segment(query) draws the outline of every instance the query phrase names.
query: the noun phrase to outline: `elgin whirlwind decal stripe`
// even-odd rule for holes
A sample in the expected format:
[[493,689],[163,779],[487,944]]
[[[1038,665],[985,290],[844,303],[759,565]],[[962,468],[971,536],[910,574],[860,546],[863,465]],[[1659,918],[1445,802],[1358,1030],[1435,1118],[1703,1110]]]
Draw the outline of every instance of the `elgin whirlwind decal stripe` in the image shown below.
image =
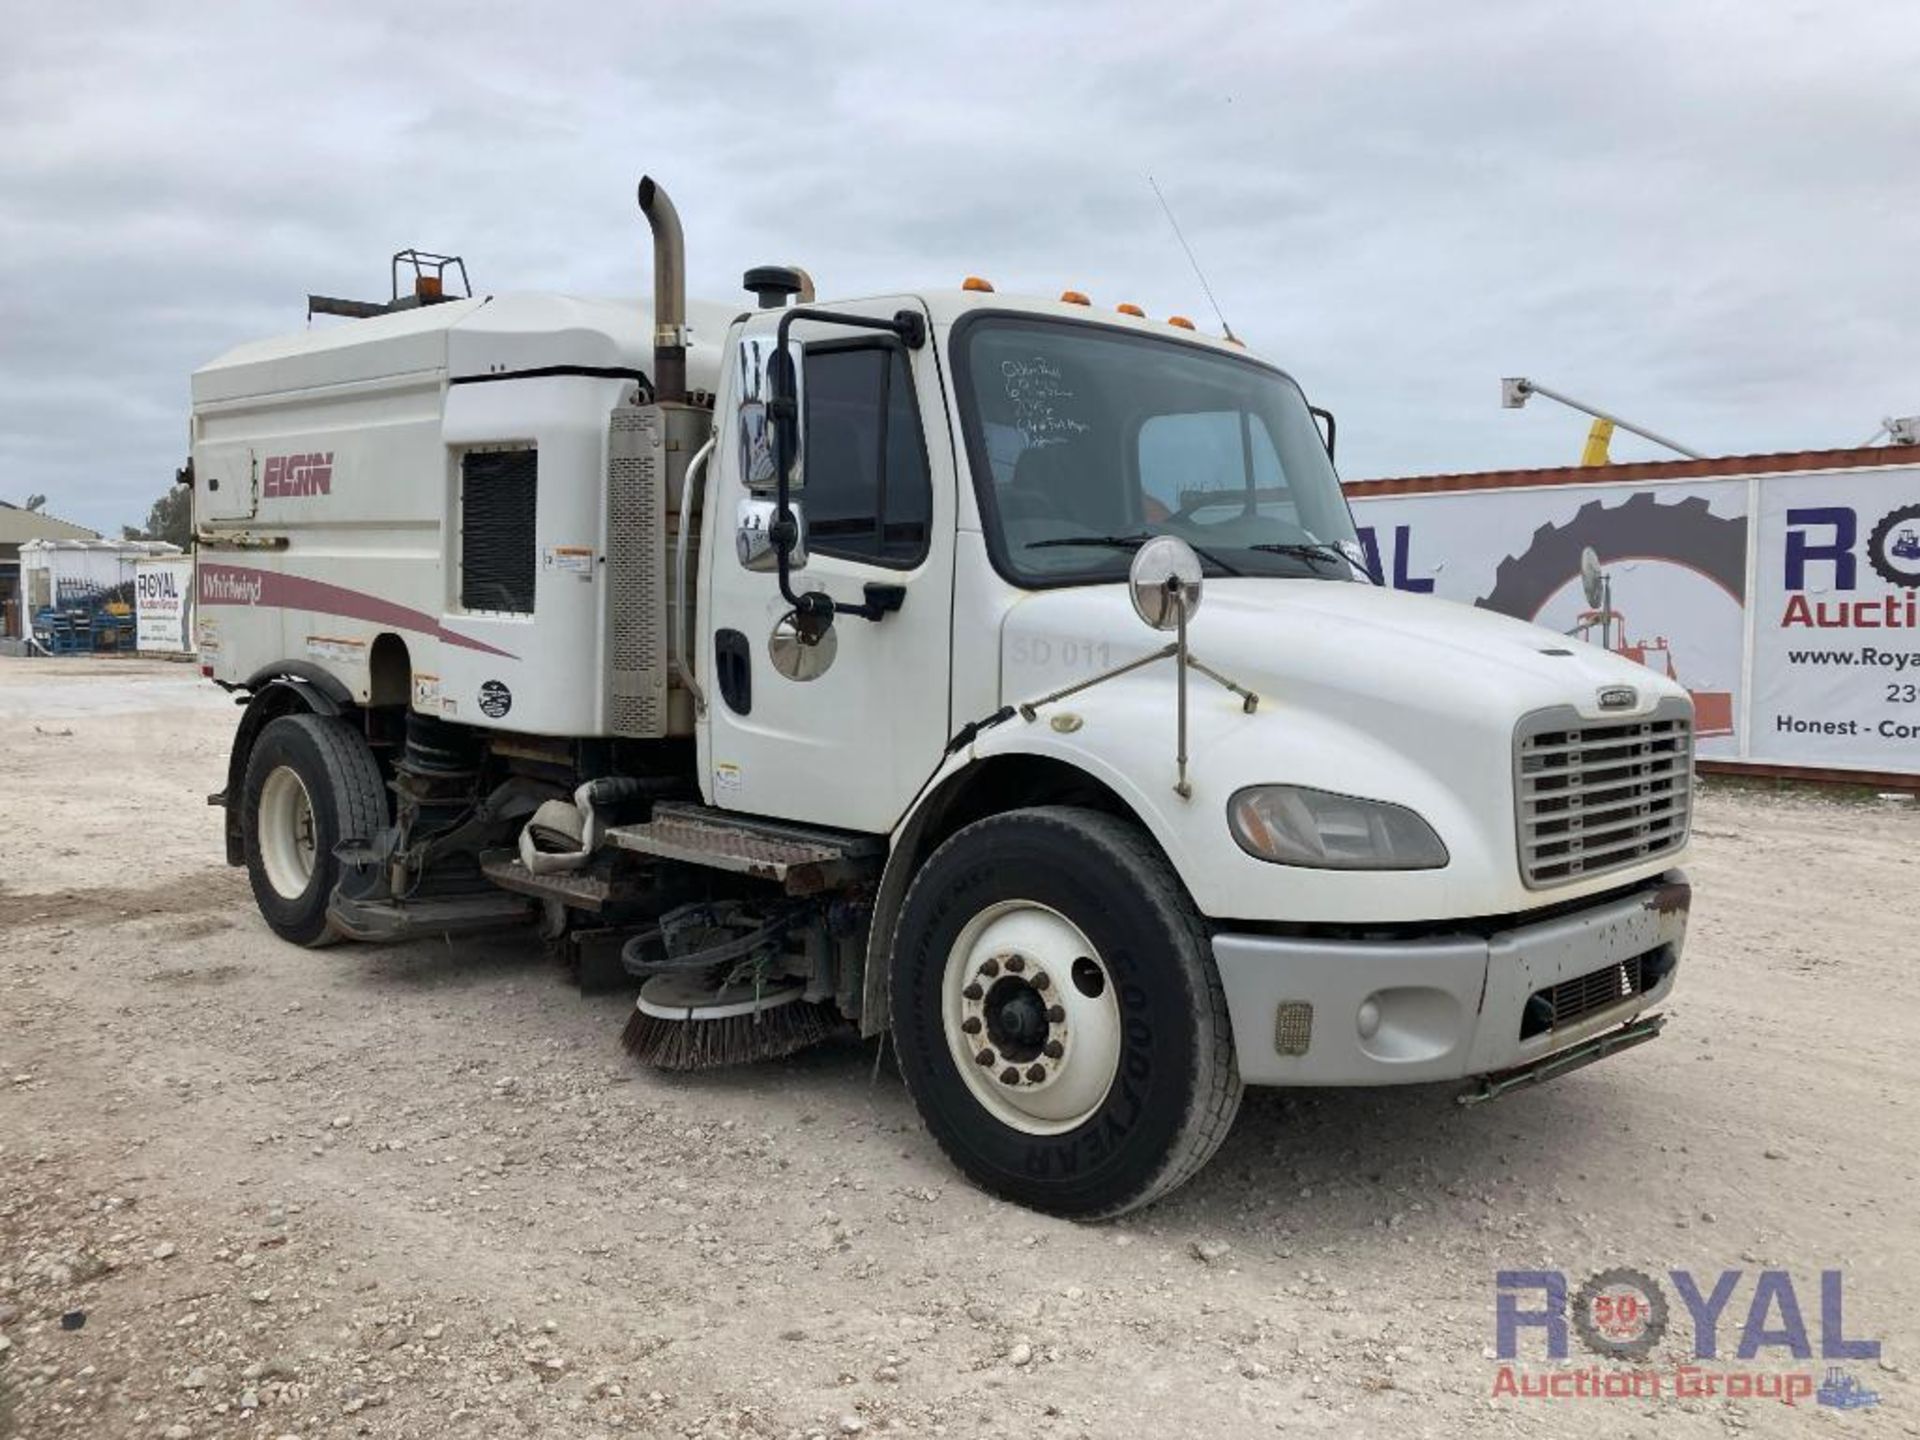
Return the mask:
[[199,566],[198,597],[202,605],[232,605],[292,609],[356,619],[398,628],[423,632],[452,645],[510,659],[519,657],[496,647],[445,628],[434,616],[360,591],[312,579],[232,565],[202,562]]

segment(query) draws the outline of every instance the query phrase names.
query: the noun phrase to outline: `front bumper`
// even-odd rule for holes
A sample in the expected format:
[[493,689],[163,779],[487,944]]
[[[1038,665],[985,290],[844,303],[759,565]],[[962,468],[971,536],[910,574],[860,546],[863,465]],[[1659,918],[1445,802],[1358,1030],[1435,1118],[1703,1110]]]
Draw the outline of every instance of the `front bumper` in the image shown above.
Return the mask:
[[1690,904],[1690,885],[1675,870],[1639,888],[1562,915],[1486,935],[1456,934],[1368,942],[1221,933],[1213,941],[1214,958],[1227,996],[1241,1076],[1249,1084],[1292,1086],[1375,1085],[1453,1080],[1522,1068],[1618,1027],[1666,997],[1676,980]]

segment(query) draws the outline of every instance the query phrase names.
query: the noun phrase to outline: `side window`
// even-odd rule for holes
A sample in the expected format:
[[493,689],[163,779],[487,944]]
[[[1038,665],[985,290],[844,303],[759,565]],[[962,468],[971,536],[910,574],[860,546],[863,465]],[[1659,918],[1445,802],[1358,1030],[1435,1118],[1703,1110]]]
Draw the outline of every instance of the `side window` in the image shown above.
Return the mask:
[[927,552],[931,517],[931,489],[922,430],[905,353],[891,346],[855,345],[808,350],[803,391],[806,413],[803,506],[811,551],[904,568],[917,563]]

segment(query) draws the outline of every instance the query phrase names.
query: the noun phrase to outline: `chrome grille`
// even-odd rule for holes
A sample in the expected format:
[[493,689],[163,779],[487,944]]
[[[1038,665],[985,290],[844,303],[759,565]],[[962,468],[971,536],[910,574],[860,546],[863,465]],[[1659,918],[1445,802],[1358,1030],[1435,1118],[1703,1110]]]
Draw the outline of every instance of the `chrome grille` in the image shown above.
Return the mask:
[[1528,888],[1542,888],[1620,869],[1682,847],[1689,824],[1692,771],[1691,709],[1685,701],[1669,701],[1648,717],[1635,720],[1587,720],[1569,707],[1536,713],[1523,720],[1516,738],[1516,805],[1521,874]]

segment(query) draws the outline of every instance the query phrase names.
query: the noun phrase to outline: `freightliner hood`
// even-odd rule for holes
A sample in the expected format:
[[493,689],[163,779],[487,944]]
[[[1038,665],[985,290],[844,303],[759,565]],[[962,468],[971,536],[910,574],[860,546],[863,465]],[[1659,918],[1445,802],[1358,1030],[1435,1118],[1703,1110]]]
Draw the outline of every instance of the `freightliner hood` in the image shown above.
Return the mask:
[[[1190,674],[1189,800],[1175,795],[1175,672],[1171,661],[1157,663],[1043,708],[1035,722],[1014,720],[987,733],[979,753],[1005,748],[1048,752],[1087,768],[1124,795],[1161,840],[1206,913],[1216,918],[1365,921],[1418,920],[1511,913],[1632,881],[1641,871],[1621,871],[1548,891],[1526,890],[1516,864],[1512,774],[1515,723],[1531,711],[1569,704],[1592,719],[1640,716],[1683,689],[1663,676],[1585,643],[1477,608],[1358,583],[1301,579],[1209,580],[1189,635],[1193,656],[1261,696],[1254,714],[1202,673]],[[1228,797],[1245,784],[1288,782],[1409,805],[1438,830],[1452,857],[1444,870],[1385,873],[1302,870],[1254,860],[1233,844],[1224,819]],[[1017,706],[1151,651],[1171,638],[1149,631],[1132,611],[1123,584],[1036,591],[1007,613],[1002,632],[1002,700]],[[1632,686],[1639,702],[1629,711],[1600,711],[1601,689]],[[1643,868],[1653,874],[1675,862],[1670,854]]]

